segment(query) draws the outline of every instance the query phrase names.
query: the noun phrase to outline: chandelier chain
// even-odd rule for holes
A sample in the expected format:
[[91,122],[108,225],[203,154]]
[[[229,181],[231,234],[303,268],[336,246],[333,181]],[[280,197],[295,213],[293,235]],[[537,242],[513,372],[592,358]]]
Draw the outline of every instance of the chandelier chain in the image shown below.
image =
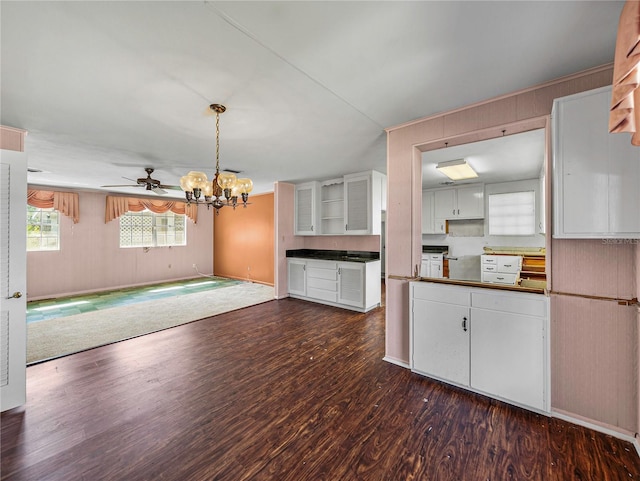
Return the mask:
[[216,112],[216,172],[220,171],[219,170],[219,115],[220,117],[219,112]]

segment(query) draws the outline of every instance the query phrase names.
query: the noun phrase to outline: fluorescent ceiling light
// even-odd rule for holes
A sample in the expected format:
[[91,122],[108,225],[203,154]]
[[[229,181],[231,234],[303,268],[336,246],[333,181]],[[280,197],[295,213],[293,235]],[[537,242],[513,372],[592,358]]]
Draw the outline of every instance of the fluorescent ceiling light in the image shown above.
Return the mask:
[[151,293],[155,293],[168,291],[184,289],[184,286],[175,286],[173,287],[161,288],[148,291]]
[[69,307],[82,304],[87,304],[90,302],[88,301],[76,301],[74,302],[70,302],[61,304],[57,304],[49,306],[34,308],[33,311],[46,311],[56,309],[60,309]]
[[437,163],[436,169],[452,180],[464,180],[478,177],[478,175],[464,159],[459,159],[450,161]]

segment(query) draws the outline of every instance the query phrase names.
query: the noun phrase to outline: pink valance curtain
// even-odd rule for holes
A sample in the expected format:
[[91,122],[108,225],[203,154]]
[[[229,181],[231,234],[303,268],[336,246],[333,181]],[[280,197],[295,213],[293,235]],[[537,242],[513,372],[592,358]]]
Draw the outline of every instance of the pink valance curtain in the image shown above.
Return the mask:
[[170,211],[176,214],[185,214],[195,223],[197,223],[197,204],[187,204],[184,202],[147,199],[127,197],[107,196],[106,199],[105,224],[129,211],[135,212],[139,212],[147,209],[155,213],[162,213]]
[[52,208],[72,218],[74,223],[79,223],[79,198],[78,193],[50,191],[35,190],[29,189],[27,196],[27,203],[33,207],[42,208]]
[[623,7],[619,22],[614,61],[613,85],[612,100],[609,121],[609,132],[632,132],[631,142],[634,145],[640,145],[640,106],[640,92],[638,88],[640,84],[640,74],[639,70],[640,56],[640,2],[636,0],[628,0]]

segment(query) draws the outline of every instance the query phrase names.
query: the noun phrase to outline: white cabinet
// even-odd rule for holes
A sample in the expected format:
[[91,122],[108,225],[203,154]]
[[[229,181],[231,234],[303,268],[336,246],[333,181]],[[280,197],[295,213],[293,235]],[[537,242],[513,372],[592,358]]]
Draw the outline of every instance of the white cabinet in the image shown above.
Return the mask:
[[306,297],[333,302],[337,302],[338,298],[338,278],[337,263],[328,261],[316,260],[306,260]]
[[519,279],[519,275],[522,268],[522,257],[509,255],[481,255],[481,278],[482,282],[510,285],[516,285]]
[[443,278],[443,254],[423,253],[422,256],[420,276],[422,277]]
[[288,292],[295,295],[306,296],[306,261],[299,259],[288,259]]
[[640,147],[631,146],[629,134],[608,134],[608,127],[611,86],[555,99],[552,112],[553,166],[553,224],[553,236],[557,238],[640,238],[640,163]]
[[343,176],[345,177],[321,182],[309,182],[302,184],[297,184],[295,190],[294,214],[295,222],[295,235],[381,235],[382,212],[386,207],[386,176],[376,171],[369,171]]
[[344,218],[345,213],[344,200],[345,187],[343,178],[321,182],[320,187],[320,233],[323,235],[340,235],[344,234],[345,221]]
[[435,192],[426,190],[422,194],[422,234],[433,234],[438,233],[435,228],[435,221],[434,200]]
[[366,312],[380,305],[381,299],[380,261],[360,262],[340,262],[325,260],[294,258],[288,258],[288,278],[289,296],[358,311],[359,312]]
[[317,228],[318,204],[318,192],[319,186],[318,182],[306,182],[308,183],[298,184],[295,187],[294,216],[295,222],[294,231],[295,235],[316,235],[319,233]]
[[469,184],[453,188],[437,189],[423,192],[423,201],[426,192],[433,192],[433,203],[434,233],[444,233],[446,228],[444,220],[467,219],[479,219],[484,218],[484,184]]
[[348,305],[360,308],[364,308],[365,301],[364,294],[364,290],[366,285],[364,276],[365,274],[365,264],[351,263],[338,263],[338,302],[342,304]]
[[386,179],[385,175],[375,171],[371,171],[363,173],[344,175],[344,205],[345,233],[349,235],[381,235],[381,213],[386,202],[383,202],[383,196],[385,191]]
[[413,315],[414,321],[412,325],[414,347],[420,345],[420,349],[414,349],[411,368],[415,371],[463,386],[469,386],[469,358],[470,354],[468,328],[464,329],[463,324],[469,320],[469,307],[438,302],[416,299],[413,304]]
[[410,282],[411,317],[410,322],[410,362],[412,371],[429,376],[522,406],[545,412],[550,410],[548,355],[549,350],[547,334],[549,330],[548,298],[544,295],[423,282]]

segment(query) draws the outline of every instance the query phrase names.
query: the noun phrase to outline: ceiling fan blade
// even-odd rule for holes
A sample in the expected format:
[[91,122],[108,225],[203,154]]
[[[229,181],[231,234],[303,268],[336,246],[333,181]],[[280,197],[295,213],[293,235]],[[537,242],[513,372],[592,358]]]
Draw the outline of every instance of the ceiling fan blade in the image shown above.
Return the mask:
[[160,184],[159,187],[163,189],[176,190],[182,190],[181,186],[169,185]]
[[100,186],[103,188],[118,187],[143,187],[140,185],[122,184],[124,185],[104,185]]
[[168,192],[164,190],[159,187],[156,187],[151,189],[153,192],[159,195],[166,195],[167,193]]
[[135,179],[127,178],[129,177],[122,176],[122,178],[123,178],[130,181],[135,183],[136,181]]

